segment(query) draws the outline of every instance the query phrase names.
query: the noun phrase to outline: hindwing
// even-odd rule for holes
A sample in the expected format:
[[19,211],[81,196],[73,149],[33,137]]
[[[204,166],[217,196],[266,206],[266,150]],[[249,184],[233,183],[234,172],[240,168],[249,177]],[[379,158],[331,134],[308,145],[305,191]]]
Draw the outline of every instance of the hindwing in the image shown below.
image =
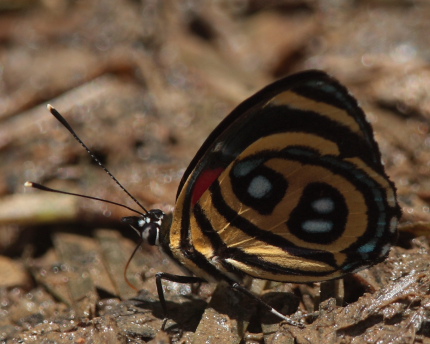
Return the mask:
[[357,102],[343,86],[322,71],[308,71],[285,78],[268,86],[239,105],[211,134],[198,152],[185,173],[180,185],[169,240],[172,254],[194,273],[204,278],[232,278],[238,280],[245,274],[260,278],[280,281],[299,282],[326,280],[372,265],[385,257],[395,237],[400,211],[396,201],[395,188],[386,175],[372,130]]

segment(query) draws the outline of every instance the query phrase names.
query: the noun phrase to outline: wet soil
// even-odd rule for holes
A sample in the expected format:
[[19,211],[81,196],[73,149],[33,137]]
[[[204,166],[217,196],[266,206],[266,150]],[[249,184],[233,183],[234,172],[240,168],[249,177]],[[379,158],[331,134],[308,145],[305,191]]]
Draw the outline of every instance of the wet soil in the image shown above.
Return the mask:
[[[0,342],[5,343],[408,343],[430,343],[429,255],[430,213],[430,21],[430,5],[424,1],[392,0],[343,1],[257,0],[224,1],[88,0],[0,0]],[[55,106],[69,121],[78,134],[127,189],[147,207],[173,210],[178,183],[189,162],[210,131],[241,101],[275,79],[305,69],[323,69],[344,83],[360,102],[375,131],[387,172],[397,187],[403,214],[398,242],[384,262],[342,280],[343,301],[330,298],[320,303],[319,284],[297,285],[253,282],[252,289],[277,308],[296,315],[319,312],[306,318],[304,329],[276,320],[224,285],[204,284],[198,287],[165,282],[170,317],[165,331],[160,331],[163,317],[155,286],[156,272],[180,273],[180,269],[154,248],[143,245],[125,273],[139,292],[131,288],[124,277],[124,269],[137,241],[134,233],[118,221],[131,213],[122,208],[78,198],[26,189],[23,182],[30,180],[57,189],[86,194],[137,207],[46,110],[47,102]]]

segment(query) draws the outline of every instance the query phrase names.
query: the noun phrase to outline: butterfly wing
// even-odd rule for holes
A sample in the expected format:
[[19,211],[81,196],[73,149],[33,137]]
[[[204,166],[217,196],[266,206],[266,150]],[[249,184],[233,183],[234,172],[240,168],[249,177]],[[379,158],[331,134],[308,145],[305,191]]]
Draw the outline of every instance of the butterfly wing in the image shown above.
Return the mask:
[[343,86],[322,71],[308,71],[285,78],[268,86],[239,105],[211,134],[198,152],[185,173],[178,191],[177,202],[170,234],[170,248],[174,256],[196,274],[204,278],[232,278],[238,280],[242,274],[279,281],[304,282],[331,279],[373,264],[385,257],[396,235],[397,221],[400,215],[393,184],[389,180],[380,161],[380,154],[370,126],[356,101]]

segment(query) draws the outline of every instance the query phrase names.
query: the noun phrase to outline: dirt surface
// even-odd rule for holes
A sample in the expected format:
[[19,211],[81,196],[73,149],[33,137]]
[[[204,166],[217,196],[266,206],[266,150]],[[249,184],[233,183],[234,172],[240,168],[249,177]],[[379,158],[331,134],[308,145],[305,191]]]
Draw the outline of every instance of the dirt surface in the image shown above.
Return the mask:
[[[352,343],[430,343],[429,253],[430,215],[430,20],[430,5],[427,1],[389,0],[347,1],[241,0],[237,1],[75,0],[0,0],[0,343]],[[374,128],[388,174],[396,184],[403,213],[400,239],[385,262],[344,279],[344,302],[338,307],[332,297],[318,305],[319,286],[254,282],[252,288],[272,304],[295,317],[319,310],[317,315],[307,317],[304,329],[278,322],[223,285],[203,285],[195,291],[190,286],[165,282],[170,319],[166,331],[161,331],[162,314],[155,287],[154,275],[160,271],[179,273],[178,268],[156,250],[145,245],[134,258],[126,274],[140,292],[133,290],[123,278],[124,267],[137,242],[133,232],[120,224],[119,219],[130,214],[127,210],[97,202],[25,189],[22,184],[28,179],[54,188],[105,198],[136,207],[46,110],[47,102],[55,106],[114,175],[148,208],[173,209],[177,187],[185,168],[207,135],[234,106],[271,81],[294,72],[314,68],[327,71],[347,86],[360,102]]]

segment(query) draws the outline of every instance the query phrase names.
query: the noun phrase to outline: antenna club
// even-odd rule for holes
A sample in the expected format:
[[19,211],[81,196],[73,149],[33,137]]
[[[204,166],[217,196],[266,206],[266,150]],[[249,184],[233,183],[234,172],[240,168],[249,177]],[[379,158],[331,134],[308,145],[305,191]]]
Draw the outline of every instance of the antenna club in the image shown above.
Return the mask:
[[49,112],[50,111],[51,113],[51,111],[53,108],[54,107],[50,104],[47,104],[47,108]]
[[24,184],[25,187],[33,187],[34,185],[34,183],[29,181],[26,181]]

